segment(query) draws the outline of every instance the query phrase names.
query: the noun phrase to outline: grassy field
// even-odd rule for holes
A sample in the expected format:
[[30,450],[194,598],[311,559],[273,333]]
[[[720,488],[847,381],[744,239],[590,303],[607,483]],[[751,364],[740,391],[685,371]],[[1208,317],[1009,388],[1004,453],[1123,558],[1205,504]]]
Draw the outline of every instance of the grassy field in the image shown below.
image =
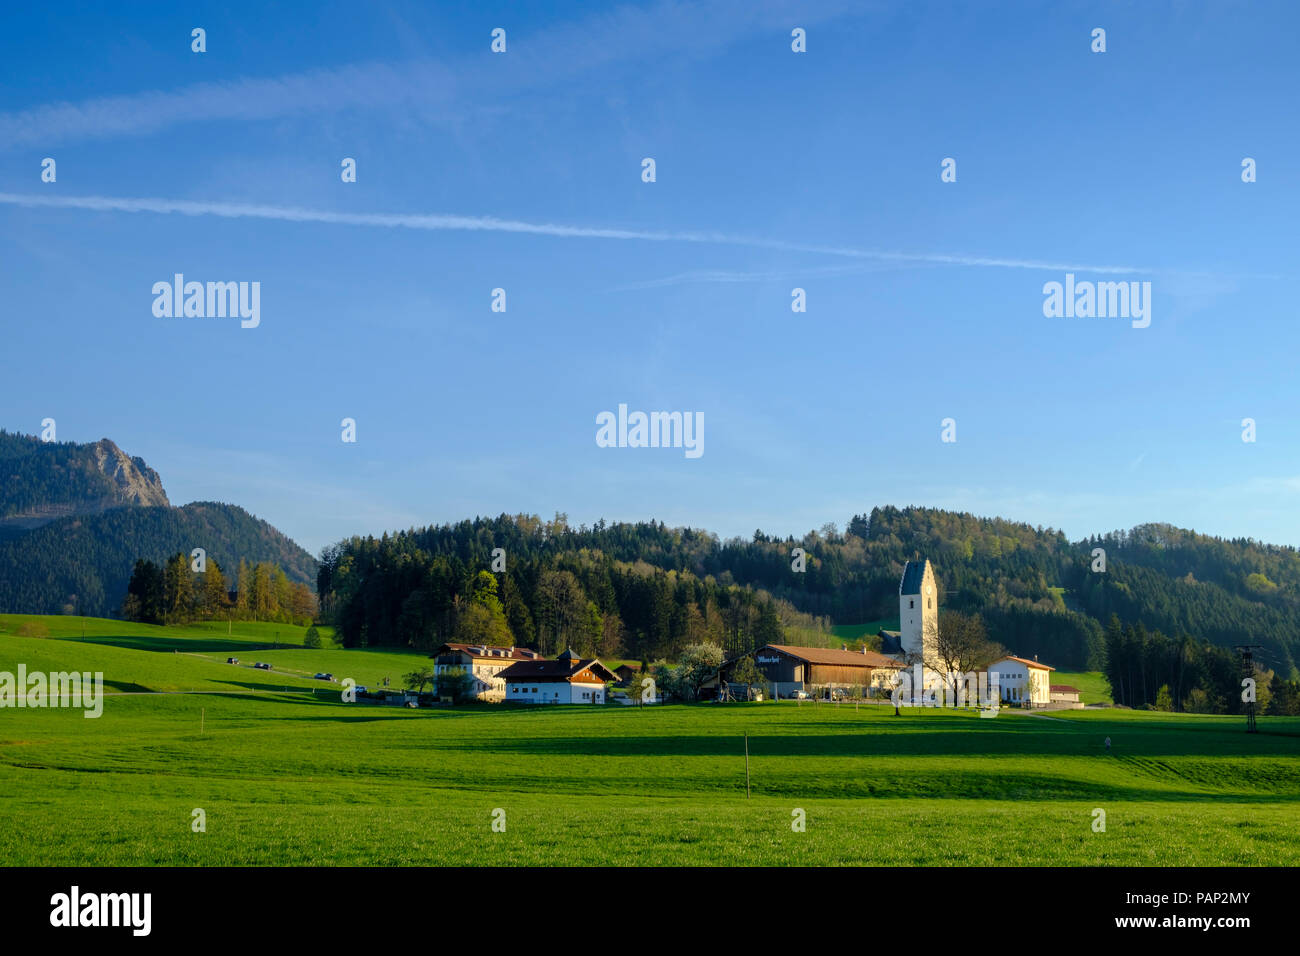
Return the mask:
[[[342,703],[336,689],[288,671],[328,670],[372,684],[385,673],[397,679],[418,655],[368,651],[256,650],[277,669],[269,673],[223,663],[233,639],[246,649],[263,647],[265,633],[153,628],[91,620],[81,642],[80,619],[46,618],[50,637],[15,636],[22,618],[0,615],[0,670],[103,670],[109,696],[99,720],[69,709],[0,709],[0,859],[8,864],[181,865],[248,864],[758,864],[1229,865],[1300,864],[1300,718],[1264,718],[1258,735],[1246,736],[1240,719],[1107,710],[1028,714],[1006,711],[990,720],[965,712],[908,711],[894,718],[892,708],[791,702],[634,708],[469,706],[419,711]],[[190,829],[195,808],[206,813],[206,833]],[[1106,832],[1093,832],[1094,810],[1106,812]],[[790,827],[799,809],[806,815],[806,833]],[[752,796],[744,789],[747,734]],[[505,833],[491,828],[497,810],[505,816]]]

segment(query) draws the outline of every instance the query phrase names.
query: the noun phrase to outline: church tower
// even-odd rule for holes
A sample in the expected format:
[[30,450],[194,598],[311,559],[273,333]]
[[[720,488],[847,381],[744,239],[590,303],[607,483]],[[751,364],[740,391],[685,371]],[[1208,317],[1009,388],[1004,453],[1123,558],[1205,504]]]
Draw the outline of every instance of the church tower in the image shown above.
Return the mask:
[[932,567],[928,559],[906,562],[899,588],[901,648],[905,654],[916,655],[925,663],[933,662],[937,637],[938,609],[938,597]]

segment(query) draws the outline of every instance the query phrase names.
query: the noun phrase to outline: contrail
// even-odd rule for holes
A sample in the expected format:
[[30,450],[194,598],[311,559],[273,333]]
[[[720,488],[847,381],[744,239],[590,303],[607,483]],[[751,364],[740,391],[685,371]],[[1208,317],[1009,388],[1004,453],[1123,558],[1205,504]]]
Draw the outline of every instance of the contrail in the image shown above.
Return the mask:
[[909,253],[803,243],[708,231],[661,231],[530,222],[496,217],[446,214],[356,213],[254,204],[155,198],[129,198],[94,196],[47,196],[0,193],[0,204],[22,206],[116,212],[170,214],[290,221],[438,231],[479,231],[529,234],[564,238],[581,238],[728,245],[899,263],[928,263],[962,266],[1058,271],[1069,270],[1109,274],[1149,274],[1163,270],[1133,266],[1077,264],[1013,258],[932,253]]

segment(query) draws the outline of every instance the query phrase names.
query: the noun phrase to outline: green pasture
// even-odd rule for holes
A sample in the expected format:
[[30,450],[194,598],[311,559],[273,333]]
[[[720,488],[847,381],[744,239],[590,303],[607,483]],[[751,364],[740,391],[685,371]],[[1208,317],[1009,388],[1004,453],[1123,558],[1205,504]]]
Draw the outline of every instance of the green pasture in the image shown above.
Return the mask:
[[[1259,735],[1246,735],[1242,719],[1108,710],[1043,713],[942,711],[788,701],[752,704],[533,708],[486,705],[420,710],[342,702],[336,688],[309,678],[318,669],[371,684],[428,660],[410,653],[292,648],[234,655],[274,663],[271,673],[223,663],[230,650],[209,628],[165,629],[92,620],[80,641],[80,619],[48,618],[50,637],[16,636],[18,616],[0,616],[0,669],[103,671],[109,696],[98,720],[71,709],[0,709],[0,859],[7,864],[651,865],[656,864],[852,865],[1300,865],[1300,718],[1261,718]],[[192,830],[195,808],[205,815],[206,832]],[[263,633],[247,633],[246,647],[262,648]]]

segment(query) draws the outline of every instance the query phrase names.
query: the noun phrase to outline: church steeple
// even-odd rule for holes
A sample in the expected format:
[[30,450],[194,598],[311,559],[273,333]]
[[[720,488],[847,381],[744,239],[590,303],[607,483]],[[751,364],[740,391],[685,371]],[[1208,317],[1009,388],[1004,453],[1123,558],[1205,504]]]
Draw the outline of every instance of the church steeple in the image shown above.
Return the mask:
[[899,588],[901,646],[903,653],[920,657],[925,663],[933,660],[937,638],[938,598],[933,569],[927,558],[906,562]]

